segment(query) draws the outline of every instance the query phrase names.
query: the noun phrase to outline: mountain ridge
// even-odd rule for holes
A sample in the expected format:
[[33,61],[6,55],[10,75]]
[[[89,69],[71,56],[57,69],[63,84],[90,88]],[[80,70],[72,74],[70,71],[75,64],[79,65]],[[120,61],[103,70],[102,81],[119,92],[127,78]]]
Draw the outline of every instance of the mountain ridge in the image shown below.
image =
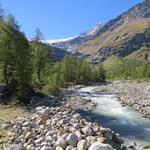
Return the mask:
[[69,51],[75,50],[71,48],[75,46],[76,46],[85,42],[88,40],[93,39],[99,30],[101,27],[102,29],[103,24],[97,24],[94,28],[87,30],[89,31],[84,32],[77,36],[71,37],[65,39],[51,40],[43,40],[42,42],[51,46],[55,47]]
[[[137,50],[142,49],[142,47],[146,48],[150,48],[150,0],[144,0],[143,2],[136,5],[128,10],[117,17],[113,19],[102,25],[98,23],[97,29],[96,27],[68,41],[61,42],[57,43],[53,43],[51,46],[57,47],[68,51],[78,52],[88,57],[87,59],[90,61],[101,62],[108,58],[108,57],[112,55],[116,55],[120,57],[124,57]],[[93,35],[89,34],[91,30],[95,31]]]

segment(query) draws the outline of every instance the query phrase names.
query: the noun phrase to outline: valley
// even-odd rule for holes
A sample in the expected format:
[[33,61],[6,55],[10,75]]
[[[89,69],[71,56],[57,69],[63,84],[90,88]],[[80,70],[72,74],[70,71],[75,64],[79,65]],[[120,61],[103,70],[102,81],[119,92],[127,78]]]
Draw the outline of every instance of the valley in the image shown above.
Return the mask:
[[102,62],[108,58],[110,56],[115,55],[121,57],[126,57],[132,53],[137,51],[141,51],[143,48],[149,50],[150,46],[150,31],[149,33],[150,27],[150,15],[149,17],[150,11],[150,3],[149,1],[145,1],[142,3],[138,4],[132,8],[115,18],[103,24],[99,24],[97,25],[92,29],[76,37],[69,40],[56,42],[48,43],[47,41],[47,44],[69,51],[74,52],[78,52],[85,56],[87,55],[88,60],[93,62],[94,63]]
[[[145,0],[138,2],[133,7],[127,1],[124,7],[120,2],[116,3],[102,1],[93,0],[92,2],[88,1],[84,4],[79,0],[75,5],[71,0],[61,1],[46,1],[20,2],[15,0],[10,4],[5,1],[1,4],[6,4],[15,16],[15,17],[0,5],[0,150],[150,150],[150,0]],[[80,34],[75,34],[75,32],[84,27],[93,21],[97,20],[97,14],[100,15],[101,21],[105,19],[105,23],[97,23],[95,27],[91,28]],[[68,38],[48,39],[47,37],[60,37],[73,34]],[[111,12],[111,8],[118,10],[127,10],[118,15],[117,11]],[[107,18],[108,13],[112,13],[115,17]],[[100,13],[105,4],[105,13]],[[31,33],[34,27],[36,33]],[[26,9],[19,7],[23,4]],[[44,40],[44,31],[47,38]],[[86,14],[83,18],[84,13]],[[29,9],[29,11],[24,10]]]

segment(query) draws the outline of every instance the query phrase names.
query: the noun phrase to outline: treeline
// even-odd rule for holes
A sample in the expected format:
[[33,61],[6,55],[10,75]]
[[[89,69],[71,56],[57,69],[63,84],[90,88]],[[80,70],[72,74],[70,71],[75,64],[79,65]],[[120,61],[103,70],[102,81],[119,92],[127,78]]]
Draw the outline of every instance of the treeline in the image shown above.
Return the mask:
[[58,95],[61,87],[68,85],[71,83],[78,84],[84,84],[94,82],[101,82],[105,81],[105,71],[102,65],[94,66],[82,60],[73,57],[67,56],[60,62],[53,62],[51,55],[51,51],[45,45],[40,42],[41,40],[42,34],[39,29],[36,30],[36,34],[32,42],[28,41],[23,32],[21,32],[19,26],[12,15],[7,16],[9,17],[1,17],[0,20],[0,78],[1,82],[6,84],[10,95],[22,101],[23,102],[27,102],[32,94],[33,94],[35,90],[45,91],[54,95]]
[[36,31],[36,34],[33,40],[33,42],[29,42],[25,36],[25,35],[22,31],[21,33],[19,26],[12,15],[7,16],[9,17],[1,18],[0,21],[0,69],[1,81],[3,84],[4,82],[7,87],[7,95],[9,95],[22,101],[22,102],[26,102],[34,93],[35,89],[42,88],[42,87],[45,83],[45,79],[43,78],[47,78],[48,74],[47,73],[51,64],[50,56],[50,52],[47,48],[42,45],[40,41],[42,35],[38,28]]
[[116,63],[111,65],[112,66],[108,68],[110,69],[106,69],[107,71],[107,78],[110,79],[149,79],[150,77],[150,62],[148,61],[141,61],[129,59],[122,58],[122,60],[120,57],[119,64],[117,61]]
[[30,45],[23,32],[20,32],[19,26],[18,25],[13,16],[9,15],[6,19],[1,18],[0,21],[0,63],[1,77],[2,81],[6,84],[9,89],[11,94],[14,93],[20,98],[25,97],[26,92],[24,91],[29,85],[32,81],[32,73],[33,69],[32,62],[32,53]]
[[99,82],[103,82],[105,81],[106,73],[102,65],[94,65],[90,64],[87,62],[71,56],[65,56],[63,60],[60,62],[55,63],[52,67],[47,79],[47,83],[49,83],[45,86],[44,90],[48,91],[55,95],[57,95],[59,91],[59,87],[65,86],[73,83],[74,84],[87,84]]

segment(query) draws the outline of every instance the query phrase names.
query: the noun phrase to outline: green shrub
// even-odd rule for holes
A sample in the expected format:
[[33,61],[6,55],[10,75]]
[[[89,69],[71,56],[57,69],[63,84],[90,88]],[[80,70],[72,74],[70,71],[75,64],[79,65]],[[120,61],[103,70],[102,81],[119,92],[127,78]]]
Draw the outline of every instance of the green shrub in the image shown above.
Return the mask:
[[43,91],[46,93],[50,94],[54,96],[59,96],[60,92],[60,87],[58,85],[54,84],[48,84],[44,86]]

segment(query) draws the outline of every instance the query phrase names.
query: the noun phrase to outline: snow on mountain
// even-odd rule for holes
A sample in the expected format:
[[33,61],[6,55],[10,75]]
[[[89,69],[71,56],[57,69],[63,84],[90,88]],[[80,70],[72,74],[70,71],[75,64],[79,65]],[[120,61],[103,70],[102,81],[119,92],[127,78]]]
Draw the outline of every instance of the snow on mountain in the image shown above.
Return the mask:
[[44,40],[40,41],[42,42],[49,45],[62,49],[69,51],[73,51],[74,50],[74,46],[77,46],[88,40],[93,38],[98,33],[101,28],[102,28],[103,24],[97,24],[95,27],[85,32],[84,32],[77,36],[67,38],[63,39],[49,40]]
[[61,39],[57,39],[45,40],[41,40],[41,42],[49,44],[51,44],[55,43],[68,41],[73,39],[77,37],[78,36],[74,36],[72,37]]

